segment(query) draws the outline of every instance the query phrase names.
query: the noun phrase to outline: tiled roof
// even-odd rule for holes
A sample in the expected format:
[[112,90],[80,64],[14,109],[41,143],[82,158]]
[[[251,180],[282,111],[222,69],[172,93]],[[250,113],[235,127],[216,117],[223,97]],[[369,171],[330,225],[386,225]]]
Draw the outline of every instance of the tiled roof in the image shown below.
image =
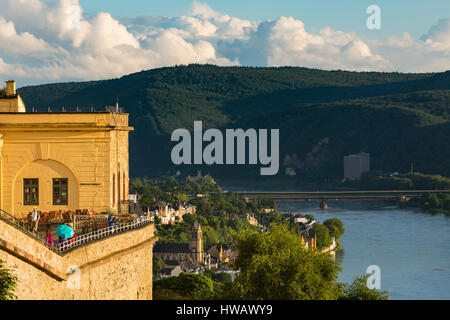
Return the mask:
[[189,244],[185,243],[163,243],[157,242],[154,247],[153,250],[154,253],[190,253],[189,246]]

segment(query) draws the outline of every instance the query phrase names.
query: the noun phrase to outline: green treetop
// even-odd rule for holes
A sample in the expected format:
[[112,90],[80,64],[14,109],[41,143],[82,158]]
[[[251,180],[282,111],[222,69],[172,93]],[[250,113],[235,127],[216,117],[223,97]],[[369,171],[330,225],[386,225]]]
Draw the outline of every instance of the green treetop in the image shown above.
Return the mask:
[[291,232],[287,226],[281,225],[274,225],[268,233],[256,233],[248,232],[241,235],[237,241],[238,256],[234,265],[241,271],[234,282],[234,295],[240,299],[281,299],[285,300],[330,299],[337,299],[340,294],[340,286],[336,282],[340,266],[328,255],[320,254],[315,251],[304,249],[297,235]]
[[12,274],[12,270],[7,268],[4,266],[4,262],[0,259],[0,300],[11,300],[15,298],[14,291],[16,287],[17,283],[18,280],[16,276]]

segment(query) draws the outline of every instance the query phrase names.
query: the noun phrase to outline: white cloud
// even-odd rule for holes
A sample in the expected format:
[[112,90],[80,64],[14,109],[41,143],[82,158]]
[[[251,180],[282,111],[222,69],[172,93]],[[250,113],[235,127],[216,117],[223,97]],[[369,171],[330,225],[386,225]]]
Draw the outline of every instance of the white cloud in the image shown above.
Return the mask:
[[[35,80],[98,79],[115,77],[145,69],[177,64],[200,63],[210,63],[224,65],[237,64],[237,62],[217,56],[215,48],[209,41],[200,39],[215,36],[216,27],[210,22],[193,17],[181,17],[174,19],[175,23],[170,28],[154,26],[142,29],[142,34],[132,32],[133,28],[125,25],[106,12],[101,12],[89,19],[84,19],[80,5],[78,0],[63,0],[47,3],[37,0],[0,0],[5,11],[0,12],[0,77],[15,78],[22,77]],[[74,7],[79,10],[81,20],[74,23]]]
[[369,41],[369,45],[389,61],[392,67],[388,71],[394,70],[404,72],[436,72],[450,70],[450,19],[438,20],[437,25],[431,27],[429,31],[425,34],[417,41],[413,40],[409,34],[405,32],[401,37],[391,36],[385,41]]
[[[52,2],[44,2],[40,0],[0,0],[3,9],[0,13],[0,77],[44,81],[101,79],[115,77],[145,69],[179,64],[198,63],[209,63],[221,65],[237,65],[276,66],[287,65],[331,69],[420,72],[443,71],[450,67],[450,19],[441,20],[419,39],[415,40],[406,32],[401,37],[392,36],[383,41],[362,38],[353,32],[348,33],[327,27],[316,33],[307,32],[303,21],[290,17],[280,17],[276,20],[254,21],[236,18],[216,11],[206,4],[194,1],[191,10],[187,15],[173,18],[152,16],[118,20],[106,12],[101,12],[88,19],[83,17],[83,10],[78,0],[56,0]],[[78,10],[81,18],[74,29],[74,13]]]
[[14,23],[10,21],[6,21],[3,17],[0,16],[0,50],[4,53],[16,54],[23,55],[32,55],[38,53],[42,53],[52,51],[53,48],[49,45],[42,39],[37,38],[28,32],[24,32],[20,34],[18,34],[15,28]]
[[442,19],[438,21],[437,25],[431,27],[429,31],[424,35],[421,38],[421,40],[426,41],[431,40],[431,41],[449,45],[450,43],[450,19]]
[[373,70],[381,70],[388,67],[388,62],[377,54],[372,53],[368,45],[361,39],[354,34],[337,31],[327,28],[321,30],[319,34],[313,34],[306,31],[304,23],[291,17],[281,17],[273,21],[265,21],[260,23],[257,29],[249,34],[249,40],[239,40],[232,43],[220,45],[224,55],[237,57],[242,64],[250,65],[255,63],[266,66],[284,66],[289,65],[328,69]]

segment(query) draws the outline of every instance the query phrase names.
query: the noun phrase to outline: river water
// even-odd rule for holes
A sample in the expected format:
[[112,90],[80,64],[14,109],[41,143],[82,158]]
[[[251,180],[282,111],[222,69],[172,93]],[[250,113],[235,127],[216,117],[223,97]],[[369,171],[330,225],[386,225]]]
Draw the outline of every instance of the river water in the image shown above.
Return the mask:
[[336,254],[336,259],[341,262],[342,272],[339,277],[340,282],[351,283],[354,277],[365,273],[368,266],[375,265],[380,266],[381,276],[381,290],[389,290],[392,299],[450,299],[450,217],[440,214],[430,214],[417,209],[398,209],[393,203],[381,201],[351,201],[328,201],[329,206],[327,210],[319,210],[319,202],[291,201],[277,201],[277,209],[284,212],[311,214],[321,222],[329,218],[336,217],[342,220],[346,233],[339,239],[343,249]]

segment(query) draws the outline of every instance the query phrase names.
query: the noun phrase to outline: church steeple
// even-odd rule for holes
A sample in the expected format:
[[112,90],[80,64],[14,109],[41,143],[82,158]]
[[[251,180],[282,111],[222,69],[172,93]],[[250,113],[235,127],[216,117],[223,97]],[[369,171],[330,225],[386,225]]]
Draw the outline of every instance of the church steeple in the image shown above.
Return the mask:
[[195,219],[193,226],[191,230],[190,237],[189,248],[192,253],[195,262],[198,263],[203,263],[203,259],[204,255],[203,249],[202,232],[201,226],[197,219],[196,221]]

